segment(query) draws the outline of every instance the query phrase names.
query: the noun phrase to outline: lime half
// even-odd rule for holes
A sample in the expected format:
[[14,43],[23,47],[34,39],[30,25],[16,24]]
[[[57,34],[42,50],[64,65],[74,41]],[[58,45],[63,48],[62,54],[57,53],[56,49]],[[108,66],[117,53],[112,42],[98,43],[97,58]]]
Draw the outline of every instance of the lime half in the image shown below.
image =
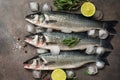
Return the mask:
[[95,13],[96,9],[94,4],[90,2],[84,2],[81,7],[81,12],[84,16],[89,17],[93,16]]
[[66,73],[61,69],[55,69],[52,73],[51,78],[52,76],[52,80],[66,80]]

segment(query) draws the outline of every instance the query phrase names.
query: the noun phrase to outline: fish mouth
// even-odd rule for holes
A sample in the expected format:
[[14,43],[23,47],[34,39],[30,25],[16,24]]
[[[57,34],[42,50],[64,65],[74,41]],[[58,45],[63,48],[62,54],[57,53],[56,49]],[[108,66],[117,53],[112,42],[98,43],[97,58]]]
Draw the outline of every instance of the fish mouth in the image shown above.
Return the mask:
[[32,69],[39,70],[40,69],[40,65],[36,65],[28,64],[24,64],[24,68],[27,69]]
[[25,20],[33,24],[34,24],[33,21],[33,19],[29,17],[33,14],[29,14],[31,15],[27,15],[25,18]]
[[33,21],[27,18],[25,18],[25,20],[33,24]]
[[38,26],[40,26],[42,23],[39,22],[39,20],[31,20],[26,18],[25,20],[28,22]]

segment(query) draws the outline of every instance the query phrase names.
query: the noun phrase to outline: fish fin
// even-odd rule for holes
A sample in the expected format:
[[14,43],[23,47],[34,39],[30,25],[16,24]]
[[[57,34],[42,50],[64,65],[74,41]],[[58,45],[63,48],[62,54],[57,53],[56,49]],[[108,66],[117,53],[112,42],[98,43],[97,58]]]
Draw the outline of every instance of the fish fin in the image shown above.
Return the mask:
[[119,22],[116,20],[112,20],[114,21],[102,21],[106,24],[104,24],[105,30],[106,28],[108,32],[111,33],[116,34],[116,31],[113,27]]
[[40,57],[43,61],[44,65],[48,65],[56,62],[54,61],[50,61],[45,58],[41,56]]
[[107,65],[110,65],[107,59],[107,56],[109,56],[110,52],[105,52],[107,53],[103,54],[97,56],[97,60],[102,61]]
[[110,49],[110,52],[113,48],[112,44],[110,43],[111,39],[115,36],[111,35],[109,35],[108,38],[104,39],[101,40],[101,46],[107,49],[108,49],[108,52]]
[[41,60],[42,59],[44,64],[47,64],[48,63],[47,59],[43,58],[45,57],[40,56]]
[[44,13],[45,21],[49,21],[50,19],[48,15],[46,14],[45,15]]

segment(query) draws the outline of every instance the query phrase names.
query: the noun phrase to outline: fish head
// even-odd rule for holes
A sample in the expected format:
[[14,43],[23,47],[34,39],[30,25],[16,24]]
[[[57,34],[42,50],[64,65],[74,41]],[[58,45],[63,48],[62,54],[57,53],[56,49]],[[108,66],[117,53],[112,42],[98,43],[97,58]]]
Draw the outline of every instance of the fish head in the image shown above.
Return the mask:
[[25,20],[35,25],[41,26],[40,25],[45,21],[45,17],[44,14],[40,13],[33,13],[35,14],[30,14],[25,17]]
[[25,64],[24,62],[24,67],[25,69],[29,69],[40,70],[44,64],[43,63],[40,58],[36,58],[34,59],[33,59],[29,61],[28,60]]
[[50,53],[45,53],[41,55],[40,55],[37,56],[37,59],[35,55],[34,57],[30,59],[25,62],[24,63],[24,68],[27,69],[40,70],[50,70],[51,68],[51,67],[47,65],[52,64],[52,63],[47,61],[44,57],[45,56],[49,56]]
[[36,47],[42,47],[45,43],[45,38],[43,34],[41,33],[35,33],[37,34],[33,34],[25,36],[24,42],[25,41],[27,43]]

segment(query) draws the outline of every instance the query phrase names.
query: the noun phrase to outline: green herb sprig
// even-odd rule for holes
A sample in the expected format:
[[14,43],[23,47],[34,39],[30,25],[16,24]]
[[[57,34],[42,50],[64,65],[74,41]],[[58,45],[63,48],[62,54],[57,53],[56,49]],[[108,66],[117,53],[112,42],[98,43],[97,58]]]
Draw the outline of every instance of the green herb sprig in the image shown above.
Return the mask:
[[62,41],[63,44],[69,47],[73,47],[77,45],[80,41],[80,39],[73,37],[69,37],[71,38],[67,38]]
[[84,71],[84,75],[86,76],[90,76],[89,75],[88,71]]
[[55,5],[58,10],[70,10],[68,11],[73,10],[79,9],[82,3],[88,1],[86,0],[53,0],[54,5]]

